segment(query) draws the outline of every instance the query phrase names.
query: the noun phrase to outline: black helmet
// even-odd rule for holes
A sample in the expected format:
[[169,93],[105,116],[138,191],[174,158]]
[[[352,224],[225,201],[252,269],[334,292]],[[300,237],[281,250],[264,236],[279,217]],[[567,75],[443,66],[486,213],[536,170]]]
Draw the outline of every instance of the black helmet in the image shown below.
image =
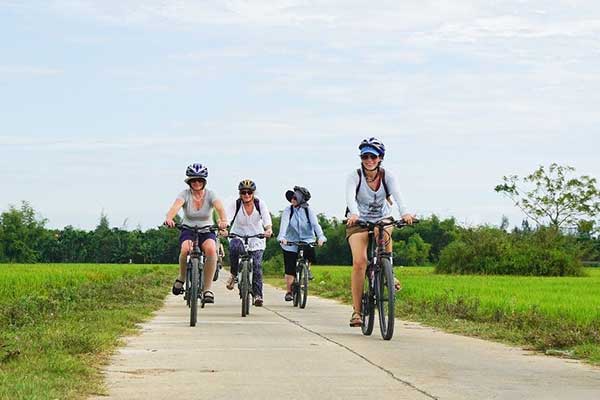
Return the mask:
[[238,186],[238,190],[244,190],[242,189],[250,190],[254,192],[256,189],[256,185],[253,181],[249,179],[245,179],[240,182]]

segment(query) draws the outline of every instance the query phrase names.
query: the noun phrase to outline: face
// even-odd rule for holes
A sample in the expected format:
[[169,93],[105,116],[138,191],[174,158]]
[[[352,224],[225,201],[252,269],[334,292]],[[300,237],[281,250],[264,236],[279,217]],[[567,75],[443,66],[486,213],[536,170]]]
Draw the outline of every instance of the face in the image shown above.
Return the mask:
[[365,168],[369,170],[376,168],[381,160],[382,159],[378,156],[370,153],[365,153],[360,156],[361,158],[362,163]]
[[290,201],[290,202],[292,205],[293,206],[297,206],[298,204],[298,202],[296,196],[293,196]]
[[189,181],[189,183],[190,187],[194,190],[203,190],[206,184],[206,180],[202,179],[193,179]]
[[253,199],[253,191],[247,189],[243,189],[239,191],[240,199],[241,197],[242,201],[247,202]]

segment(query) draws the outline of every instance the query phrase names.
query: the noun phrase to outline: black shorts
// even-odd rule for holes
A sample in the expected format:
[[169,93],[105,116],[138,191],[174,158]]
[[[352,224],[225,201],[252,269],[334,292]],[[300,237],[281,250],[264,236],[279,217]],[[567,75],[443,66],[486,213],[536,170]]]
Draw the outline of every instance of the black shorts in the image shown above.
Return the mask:
[[[297,252],[292,252],[283,250],[283,254],[285,270],[285,275],[295,275],[296,271]],[[316,259],[315,252],[315,248],[308,246],[304,246],[304,255],[306,259],[312,263],[314,263]]]

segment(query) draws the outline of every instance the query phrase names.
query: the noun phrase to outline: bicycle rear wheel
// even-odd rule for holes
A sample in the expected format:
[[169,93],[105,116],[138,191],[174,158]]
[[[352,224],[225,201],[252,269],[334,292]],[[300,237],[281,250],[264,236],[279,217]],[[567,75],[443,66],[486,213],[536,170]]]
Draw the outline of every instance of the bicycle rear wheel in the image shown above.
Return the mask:
[[189,296],[190,308],[190,326],[195,326],[197,321],[198,290],[199,286],[199,260],[196,258],[192,258],[191,261],[192,267],[191,271],[190,288]]
[[390,260],[386,258],[381,258],[380,270],[378,272],[376,285],[377,295],[377,302],[380,326],[381,334],[384,340],[390,340],[392,337],[394,332],[395,310],[395,295],[393,273],[392,265]]
[[303,309],[305,308],[307,300],[308,288],[308,268],[305,262],[302,266],[299,273],[298,289],[299,295],[299,307]]
[[368,336],[372,334],[374,323],[375,310],[373,292],[374,294],[373,285],[373,280],[369,278],[372,271],[372,267],[368,265],[366,272],[361,302],[361,316],[362,320],[361,329],[363,334]]
[[248,261],[243,261],[241,267],[241,279],[239,283],[240,293],[242,302],[241,307],[241,316],[244,317],[248,315],[250,306],[250,291],[249,284],[250,286],[249,268]]
[[296,272],[294,280],[291,287],[292,291],[293,299],[293,306],[296,307],[300,304],[300,289],[299,291],[300,274],[301,266],[297,264],[296,268]]

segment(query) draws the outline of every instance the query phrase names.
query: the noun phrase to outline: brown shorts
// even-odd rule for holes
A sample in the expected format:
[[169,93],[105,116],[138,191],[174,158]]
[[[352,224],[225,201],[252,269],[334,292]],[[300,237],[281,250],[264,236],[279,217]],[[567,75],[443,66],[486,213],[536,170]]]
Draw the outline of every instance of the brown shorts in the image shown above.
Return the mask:
[[350,236],[356,233],[363,232],[367,232],[368,230],[368,228],[366,227],[362,227],[358,225],[354,225],[349,227],[347,225],[346,230],[346,240],[348,240]]

